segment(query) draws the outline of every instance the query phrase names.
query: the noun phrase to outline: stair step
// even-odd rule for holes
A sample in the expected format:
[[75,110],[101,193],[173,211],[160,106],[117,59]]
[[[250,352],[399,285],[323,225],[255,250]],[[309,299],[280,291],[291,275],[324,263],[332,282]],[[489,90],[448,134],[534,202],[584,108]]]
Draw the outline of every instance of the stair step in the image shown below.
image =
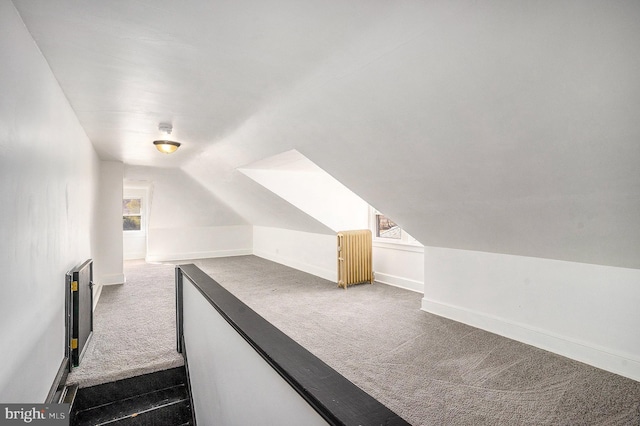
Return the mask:
[[170,369],[156,372],[85,388],[79,389],[74,404],[74,409],[78,411],[83,411],[98,405],[102,405],[154,391],[160,389],[183,384],[187,382],[186,372],[184,367],[178,367]]
[[134,414],[130,416],[105,423],[89,423],[93,425],[116,426],[137,426],[176,425],[191,425],[191,411],[189,401],[183,400],[177,402]]
[[187,389],[183,384],[110,402],[76,412],[74,424],[79,426],[86,425],[117,424],[121,421],[132,421],[126,424],[144,424],[145,419],[162,418],[173,419],[168,423],[161,422],[155,424],[178,424],[190,421],[190,404]]
[[166,406],[153,410],[142,413],[134,417],[131,417],[114,422],[109,424],[109,426],[143,426],[166,425],[190,425],[191,412],[188,402],[178,403],[171,406]]
[[177,425],[184,426],[191,425],[193,420],[186,370],[183,366],[90,387],[78,389],[72,407],[71,424],[75,426],[94,425]]

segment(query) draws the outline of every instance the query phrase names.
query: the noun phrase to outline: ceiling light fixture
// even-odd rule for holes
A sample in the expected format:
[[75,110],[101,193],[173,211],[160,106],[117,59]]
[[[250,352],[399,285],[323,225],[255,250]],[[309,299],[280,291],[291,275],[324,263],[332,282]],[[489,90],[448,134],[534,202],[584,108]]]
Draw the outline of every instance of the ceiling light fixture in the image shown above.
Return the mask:
[[153,143],[160,152],[165,154],[169,154],[175,152],[179,148],[181,144],[177,142],[169,140],[169,137],[172,131],[172,125],[170,124],[162,123],[158,126],[160,131],[166,135],[163,139],[153,141]]

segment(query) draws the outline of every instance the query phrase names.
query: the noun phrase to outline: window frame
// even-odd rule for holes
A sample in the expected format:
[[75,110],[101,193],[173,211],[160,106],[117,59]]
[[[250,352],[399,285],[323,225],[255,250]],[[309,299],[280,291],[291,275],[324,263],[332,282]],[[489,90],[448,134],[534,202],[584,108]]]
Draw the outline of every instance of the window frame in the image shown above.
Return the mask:
[[[140,230],[126,230],[122,229],[123,235],[134,236],[146,236],[147,232],[147,214],[148,210],[147,206],[149,198],[148,195],[148,190],[145,188],[124,188],[122,198],[123,200],[128,199],[140,199]],[[122,212],[123,219],[125,215],[124,212]],[[136,215],[126,215],[129,216],[138,216]]]
[[378,236],[378,220],[377,216],[380,215],[384,216],[393,221],[393,220],[381,212],[370,206],[369,209],[369,227],[372,232],[373,242],[377,245],[386,245],[388,244],[398,246],[404,246],[408,248],[413,247],[420,248],[424,247],[419,241],[414,238],[398,225],[400,229],[400,239],[393,238],[381,237]]
[[140,217],[140,229],[124,229],[124,223],[123,226],[123,232],[131,233],[134,232],[141,233],[144,229],[144,220],[143,209],[144,201],[143,197],[137,196],[123,196],[123,200],[139,200],[140,208],[139,214],[124,214],[124,210],[122,216],[124,221],[124,217]]

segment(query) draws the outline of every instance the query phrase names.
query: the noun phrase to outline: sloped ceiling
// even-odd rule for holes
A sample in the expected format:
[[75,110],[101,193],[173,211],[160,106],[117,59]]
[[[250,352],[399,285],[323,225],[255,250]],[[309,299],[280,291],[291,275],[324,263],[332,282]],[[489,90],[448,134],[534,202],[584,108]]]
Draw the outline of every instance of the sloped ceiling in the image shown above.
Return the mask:
[[149,192],[150,213],[148,227],[152,229],[157,228],[178,228],[244,225],[249,224],[237,212],[229,207],[223,200],[219,200],[182,170],[178,168],[157,168],[146,166],[138,166],[126,165],[124,169],[124,188],[147,188]]
[[291,150],[251,164],[237,170],[325,225],[335,233],[345,230],[357,230],[369,228],[369,205],[359,197],[308,159],[295,150]]
[[[327,229],[302,215],[237,171],[238,167],[294,148],[378,209],[385,212],[425,245],[486,251],[636,268],[640,268],[640,47],[640,2],[567,1],[539,3],[527,1],[437,2],[298,2],[122,1],[96,2],[13,0],[102,158],[121,160],[127,164],[179,167],[251,223],[327,233]],[[183,146],[175,155],[162,157],[149,144],[160,121],[171,121]]]

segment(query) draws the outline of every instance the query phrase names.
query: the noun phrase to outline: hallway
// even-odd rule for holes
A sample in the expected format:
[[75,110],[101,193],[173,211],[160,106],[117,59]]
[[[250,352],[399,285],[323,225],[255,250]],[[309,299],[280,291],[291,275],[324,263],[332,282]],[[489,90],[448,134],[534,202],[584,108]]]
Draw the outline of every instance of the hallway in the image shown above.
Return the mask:
[[165,264],[148,264],[141,260],[125,261],[124,268],[127,280],[124,285],[104,286],[94,313],[94,333],[79,367],[74,369],[68,376],[67,384],[77,384],[82,388],[184,365],[182,356],[176,352],[175,329],[175,298],[173,265]]
[[[180,262],[195,264],[262,316],[358,386],[413,424],[495,424],[513,425],[598,424],[625,425],[640,421],[640,383],[491,333],[424,312],[419,309],[421,294],[377,283],[339,290],[334,283],[255,256],[239,256]],[[128,261],[125,266],[128,282],[124,286],[105,289],[96,310],[96,332],[81,366],[70,377],[69,381],[85,386],[182,365],[182,358],[175,350],[175,320],[172,265]],[[89,370],[102,370],[101,378],[90,378]],[[131,340],[131,334],[135,337],[123,347],[114,347],[116,342]]]

